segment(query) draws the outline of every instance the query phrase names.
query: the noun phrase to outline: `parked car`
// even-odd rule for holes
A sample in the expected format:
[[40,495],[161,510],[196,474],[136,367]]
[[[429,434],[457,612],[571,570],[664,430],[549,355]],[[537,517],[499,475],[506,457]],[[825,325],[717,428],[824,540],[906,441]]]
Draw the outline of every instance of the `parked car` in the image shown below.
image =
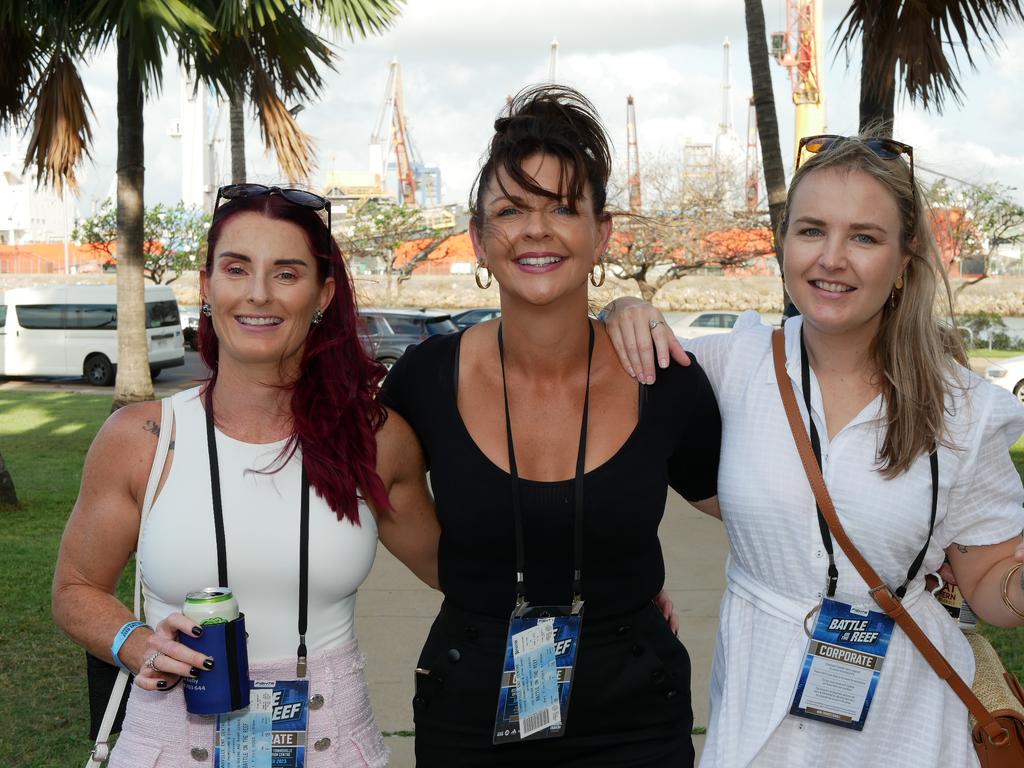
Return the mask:
[[409,347],[414,346],[430,336],[440,335],[458,332],[459,329],[449,314],[420,310],[360,309],[359,313],[362,326],[360,332],[368,348],[375,359],[389,369]]
[[673,322],[671,327],[675,334],[682,338],[694,338],[713,334],[726,333],[731,331],[740,313],[732,311],[722,311],[716,310],[688,314]]
[[1005,359],[987,369],[985,378],[992,383],[1013,393],[1020,400],[1024,403],[1024,355]]
[[479,308],[467,310],[453,314],[451,318],[461,330],[481,322],[487,321],[499,316],[501,312],[500,308],[495,308]]

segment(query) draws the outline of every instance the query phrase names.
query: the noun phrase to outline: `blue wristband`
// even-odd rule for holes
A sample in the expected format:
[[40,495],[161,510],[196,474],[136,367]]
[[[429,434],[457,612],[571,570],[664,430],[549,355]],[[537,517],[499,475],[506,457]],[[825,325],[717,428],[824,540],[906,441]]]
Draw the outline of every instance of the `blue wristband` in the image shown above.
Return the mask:
[[131,670],[123,663],[119,657],[119,652],[122,646],[129,636],[137,629],[147,625],[143,622],[135,620],[123,625],[116,635],[111,645],[111,655],[116,664],[123,670],[131,674]]

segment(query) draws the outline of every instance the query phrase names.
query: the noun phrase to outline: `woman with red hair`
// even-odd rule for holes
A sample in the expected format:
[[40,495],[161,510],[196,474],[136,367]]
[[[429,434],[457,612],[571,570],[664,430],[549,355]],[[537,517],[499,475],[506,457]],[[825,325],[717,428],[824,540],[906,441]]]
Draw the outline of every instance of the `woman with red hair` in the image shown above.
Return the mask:
[[[415,436],[401,418],[387,419],[374,397],[384,370],[365,353],[359,338],[353,290],[337,245],[330,234],[329,201],[307,191],[250,184],[223,187],[218,194],[201,288],[200,352],[212,375],[201,386],[172,396],[173,423],[163,424],[160,402],[135,403],[114,413],[99,432],[86,459],[80,495],[65,531],[54,581],[53,606],[56,622],[80,645],[136,674],[122,732],[111,758],[110,766],[184,766],[215,755],[216,720],[186,714],[180,678],[198,678],[219,662],[178,642],[182,635],[201,635],[203,630],[179,611],[187,593],[211,585],[230,586],[245,614],[251,680],[307,680],[306,765],[386,765],[387,752],[370,708],[361,656],[354,635],[355,594],[372,566],[378,538],[428,584],[436,583],[437,527]],[[113,592],[136,543],[147,624],[139,624]],[[172,439],[164,466],[154,466],[160,430],[170,428]],[[139,525],[149,478],[160,479],[156,497]]]

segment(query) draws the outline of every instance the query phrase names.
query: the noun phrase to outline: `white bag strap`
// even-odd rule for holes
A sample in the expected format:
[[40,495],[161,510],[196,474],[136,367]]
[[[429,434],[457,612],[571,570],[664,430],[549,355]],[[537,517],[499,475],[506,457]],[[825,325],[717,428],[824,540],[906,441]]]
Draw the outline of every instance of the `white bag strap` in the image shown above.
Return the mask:
[[[139,549],[145,523],[152,506],[166,462],[174,426],[172,398],[163,398],[162,403],[162,413],[157,446],[148,481],[140,516],[139,531],[136,545],[135,562],[134,614],[137,618],[141,616],[141,584],[139,560]],[[86,764],[86,768],[96,768],[108,760],[110,753],[110,733],[126,687],[128,683],[129,674],[123,668],[118,674],[99,729],[94,747]]]

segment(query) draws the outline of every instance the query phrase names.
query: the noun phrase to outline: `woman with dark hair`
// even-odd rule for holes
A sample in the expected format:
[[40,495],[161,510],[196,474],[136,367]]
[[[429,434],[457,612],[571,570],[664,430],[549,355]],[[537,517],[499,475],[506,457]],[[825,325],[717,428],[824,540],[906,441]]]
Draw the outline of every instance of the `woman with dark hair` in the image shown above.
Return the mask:
[[[778,331],[747,312],[730,333],[685,342],[705,366],[721,407],[723,430],[719,500],[731,547],[712,672],[710,717],[701,765],[714,768],[813,766],[851,768],[868,763],[921,768],[965,768],[978,765],[965,704],[883,609],[910,617],[968,687],[976,671],[969,640],[924,583],[945,561],[973,611],[990,625],[1024,627],[1024,490],[1008,450],[1024,433],[1024,409],[1011,394],[988,383],[968,369],[961,339],[952,329],[952,295],[913,168],[913,148],[883,135],[805,137],[788,195],[778,238],[785,245],[784,286],[799,312]],[[609,320],[609,331],[621,347],[623,364],[647,378],[654,374],[650,338],[665,357],[676,344],[657,309],[619,298]],[[816,465],[851,544],[887,586],[870,585],[817,507],[805,468]],[[794,420],[790,423],[779,389],[794,392]],[[799,453],[789,424],[812,446]],[[977,741],[994,739],[988,725]]]
[[[426,582],[435,584],[437,528],[414,434],[400,419],[388,419],[374,398],[383,370],[365,352],[359,339],[352,287],[336,243],[329,233],[329,202],[305,191],[249,184],[219,190],[201,284],[200,349],[212,375],[202,386],[174,395],[171,447],[164,466],[153,466],[163,416],[160,402],[137,403],[113,413],[95,439],[85,463],[81,492],[63,537],[53,588],[53,609],[58,625],[91,653],[119,664],[136,674],[123,729],[111,758],[110,766],[184,766],[215,757],[215,719],[186,714],[179,679],[198,678],[222,660],[206,657],[178,642],[179,635],[201,635],[203,629],[180,612],[186,593],[212,585],[230,586],[245,616],[251,680],[307,680],[306,765],[385,766],[388,756],[370,707],[353,625],[356,591],[372,567],[378,537]],[[136,542],[147,625],[138,623],[112,593]],[[140,532],[140,511],[150,477],[161,483]],[[223,552],[213,532],[223,530]]]
[[570,88],[544,86],[520,92],[499,120],[476,185],[470,231],[478,261],[477,280],[481,288],[498,283],[502,315],[456,335],[433,337],[406,353],[383,382],[382,402],[409,421],[423,446],[441,527],[438,572],[445,600],[418,661],[414,703],[418,766],[692,766],[689,657],[652,601],[663,587],[664,564],[657,534],[669,486],[704,510],[714,512],[720,424],[714,399],[700,366],[672,366],[654,387],[639,386],[620,368],[604,327],[588,318],[588,282],[603,282],[602,258],[613,228],[604,204],[610,161],[607,136],[590,102]]

